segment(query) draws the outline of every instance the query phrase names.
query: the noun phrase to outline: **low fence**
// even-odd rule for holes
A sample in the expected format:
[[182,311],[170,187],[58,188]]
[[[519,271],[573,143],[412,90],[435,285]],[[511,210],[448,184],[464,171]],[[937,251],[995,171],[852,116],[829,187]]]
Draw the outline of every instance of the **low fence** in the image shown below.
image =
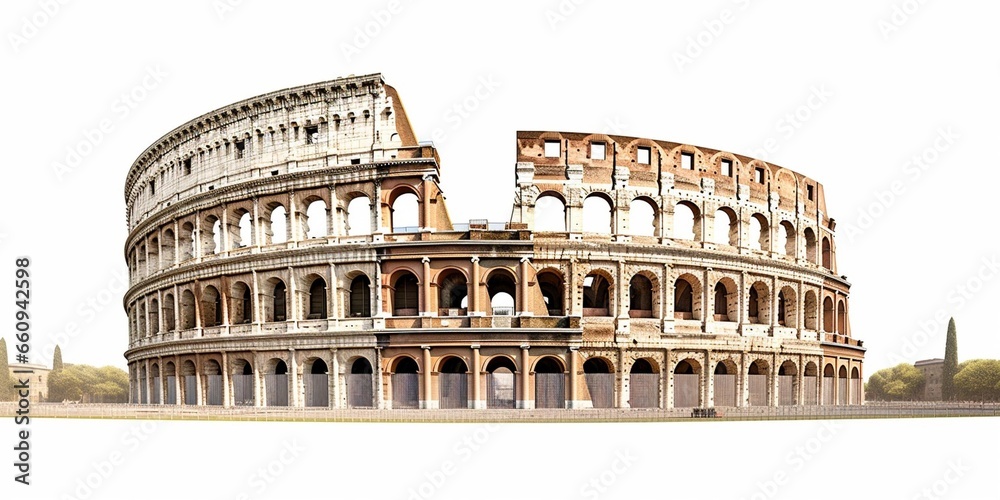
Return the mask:
[[[902,418],[1000,416],[1000,403],[879,403],[845,406],[814,406],[736,407],[657,409],[614,408],[517,410],[513,409],[440,409],[436,410],[355,408],[345,409],[282,407],[239,407],[115,404],[82,404],[36,403],[31,406],[31,416],[37,418],[84,418],[185,420],[301,421],[386,422],[454,422],[458,423],[497,422],[628,422],[709,420],[716,421],[817,419]],[[14,417],[16,403],[0,403],[0,416]]]

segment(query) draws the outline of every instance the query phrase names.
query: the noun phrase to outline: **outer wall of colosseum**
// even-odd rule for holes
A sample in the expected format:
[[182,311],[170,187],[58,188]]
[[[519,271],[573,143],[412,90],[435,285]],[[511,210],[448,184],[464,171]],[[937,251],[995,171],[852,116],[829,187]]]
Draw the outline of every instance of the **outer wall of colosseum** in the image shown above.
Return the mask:
[[864,348],[849,329],[849,284],[837,273],[834,222],[826,213],[823,185],[801,174],[744,156],[682,144],[599,134],[518,131],[515,198],[510,222],[452,222],[441,190],[439,157],[433,145],[417,142],[397,92],[375,73],[278,91],[231,104],[181,125],[150,146],[132,165],[125,188],[129,236],[124,248],[132,283],[123,303],[130,319],[128,359],[134,404],[420,408],[477,408],[698,407],[860,404]]

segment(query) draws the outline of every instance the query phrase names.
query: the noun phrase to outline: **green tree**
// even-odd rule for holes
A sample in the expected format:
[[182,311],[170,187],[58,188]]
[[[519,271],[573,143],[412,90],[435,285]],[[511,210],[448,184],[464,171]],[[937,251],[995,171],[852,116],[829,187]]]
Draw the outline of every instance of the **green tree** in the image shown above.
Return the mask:
[[61,351],[61,347],[57,345],[54,350],[53,359],[52,370],[53,372],[58,371],[63,369],[63,363]]
[[8,361],[8,357],[5,339],[0,338],[0,401],[13,401],[15,395],[13,378],[11,376]]
[[128,390],[128,374],[117,367],[107,366],[99,368],[88,365],[65,364],[63,370],[52,372],[49,377],[49,401],[68,401],[115,403],[127,402]]
[[956,397],[956,392],[954,378],[958,372],[957,349],[957,333],[954,318],[951,318],[948,325],[943,369],[942,376],[942,399],[946,401],[954,400]]
[[955,392],[957,397],[964,400],[983,401],[993,401],[1000,400],[1000,360],[992,360],[980,359],[963,363],[963,368],[954,376]]
[[892,401],[913,400],[920,399],[924,386],[924,377],[922,372],[911,364],[902,363],[894,367],[880,370],[871,376],[865,387],[867,399]]

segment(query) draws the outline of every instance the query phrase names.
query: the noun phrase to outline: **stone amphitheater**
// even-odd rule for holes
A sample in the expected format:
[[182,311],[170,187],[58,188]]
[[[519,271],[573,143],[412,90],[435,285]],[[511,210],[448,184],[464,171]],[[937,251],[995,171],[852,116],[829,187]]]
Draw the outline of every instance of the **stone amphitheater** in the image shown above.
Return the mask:
[[826,214],[824,186],[807,176],[749,157],[691,145],[613,135],[551,132],[518,132],[513,209],[510,221],[452,221],[440,184],[440,159],[432,143],[418,142],[397,91],[375,73],[285,89],[230,104],[180,125],[147,148],[130,167],[125,187],[129,235],[124,247],[131,281],[123,303],[129,318],[128,361],[132,404],[235,407],[434,408],[695,408],[861,404],[864,348],[849,325],[849,282],[837,272],[834,220]]

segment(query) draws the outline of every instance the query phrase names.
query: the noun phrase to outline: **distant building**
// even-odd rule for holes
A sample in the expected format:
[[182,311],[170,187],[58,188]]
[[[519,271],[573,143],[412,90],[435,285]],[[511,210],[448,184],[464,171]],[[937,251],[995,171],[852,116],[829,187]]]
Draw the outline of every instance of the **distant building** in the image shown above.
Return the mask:
[[[51,369],[41,364],[22,364],[18,363],[9,365],[9,370],[11,375],[15,382],[30,377],[30,388],[29,401],[33,403],[41,402],[46,400],[48,392],[47,388],[48,378]],[[15,373],[15,370],[21,371],[30,370],[34,373],[29,374],[21,373]]]
[[934,358],[915,362],[913,365],[923,373],[925,380],[923,395],[922,399],[929,401],[938,401],[942,400],[942,379],[944,360],[940,358]]

